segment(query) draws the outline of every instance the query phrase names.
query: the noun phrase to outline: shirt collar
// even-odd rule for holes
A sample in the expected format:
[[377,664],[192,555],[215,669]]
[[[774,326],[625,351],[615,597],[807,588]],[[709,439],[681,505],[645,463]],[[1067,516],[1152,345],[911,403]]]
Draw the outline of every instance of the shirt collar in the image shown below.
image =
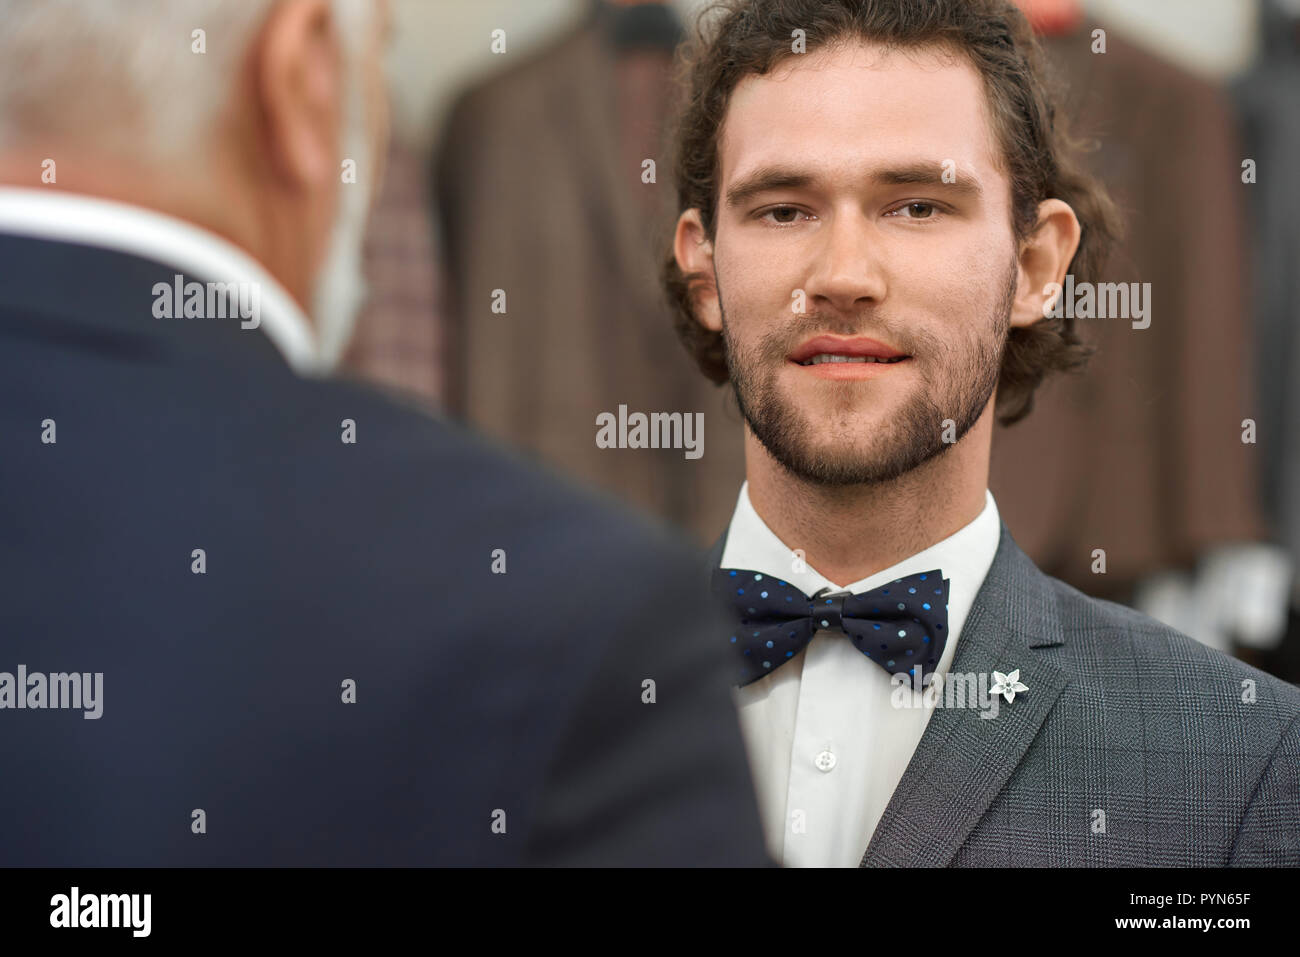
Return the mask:
[[194,224],[141,207],[65,191],[0,186],[0,232],[115,250],[179,268],[188,274],[228,281],[235,280],[258,283],[261,307],[259,327],[278,349],[292,369],[303,375],[324,372],[311,324],[287,290],[253,257],[227,240]]

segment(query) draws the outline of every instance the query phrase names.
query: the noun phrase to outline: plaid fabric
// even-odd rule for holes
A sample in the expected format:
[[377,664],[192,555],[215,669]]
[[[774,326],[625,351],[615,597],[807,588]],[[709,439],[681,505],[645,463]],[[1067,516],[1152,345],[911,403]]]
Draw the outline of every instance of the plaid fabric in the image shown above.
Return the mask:
[[390,142],[385,179],[371,215],[363,254],[369,297],[342,365],[345,371],[441,405],[443,401],[442,343],[443,313],[426,185],[425,164],[415,151],[394,139]]
[[[1014,543],[1004,524],[998,554],[962,632],[952,670],[957,673],[1019,670],[1029,691],[1002,705],[997,719],[981,719],[975,710],[937,710],[864,855],[865,865],[1043,866],[1153,866],[1300,865],[1300,689],[1211,649],[1129,608],[1092,598],[1040,572]],[[1252,687],[1254,701],[1242,701]]]

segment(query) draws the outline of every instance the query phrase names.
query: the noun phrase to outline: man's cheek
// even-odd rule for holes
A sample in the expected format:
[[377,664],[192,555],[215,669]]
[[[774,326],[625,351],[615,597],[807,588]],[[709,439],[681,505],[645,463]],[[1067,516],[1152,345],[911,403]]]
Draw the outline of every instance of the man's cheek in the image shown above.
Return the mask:
[[727,259],[717,259],[719,279],[725,288],[735,291],[733,297],[747,309],[764,309],[770,314],[773,307],[789,303],[791,293],[799,283],[786,275],[790,272],[781,260],[766,250],[754,250],[749,255],[742,249],[729,247]]

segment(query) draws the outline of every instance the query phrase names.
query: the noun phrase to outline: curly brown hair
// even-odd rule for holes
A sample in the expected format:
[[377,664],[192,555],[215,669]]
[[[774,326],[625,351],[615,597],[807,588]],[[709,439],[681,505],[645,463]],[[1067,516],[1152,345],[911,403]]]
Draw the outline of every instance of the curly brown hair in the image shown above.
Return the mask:
[[[1080,243],[1068,270],[1077,282],[1094,282],[1121,228],[1116,208],[1101,184],[1086,172],[1078,156],[1083,145],[1070,136],[1058,111],[1060,88],[1026,19],[1009,0],[718,0],[700,13],[692,34],[678,52],[678,79],[683,99],[673,128],[673,166],[680,211],[698,208],[707,237],[715,238],[719,172],[718,139],[732,92],[746,75],[764,75],[790,56],[793,31],[804,30],[806,50],[850,39],[904,49],[937,46],[963,54],[982,76],[998,143],[1011,184],[1011,224],[1017,244],[1033,235],[1040,201],[1056,197],[1072,207],[1081,227]],[[1031,412],[1035,390],[1049,372],[1081,370],[1094,350],[1077,335],[1073,318],[1046,318],[1027,328],[1010,328],[1000,371],[996,407],[997,420],[1007,426]],[[670,248],[661,272],[678,336],[707,378],[720,385],[729,380],[722,334],[700,325],[693,312],[693,298],[703,273],[683,274]]]

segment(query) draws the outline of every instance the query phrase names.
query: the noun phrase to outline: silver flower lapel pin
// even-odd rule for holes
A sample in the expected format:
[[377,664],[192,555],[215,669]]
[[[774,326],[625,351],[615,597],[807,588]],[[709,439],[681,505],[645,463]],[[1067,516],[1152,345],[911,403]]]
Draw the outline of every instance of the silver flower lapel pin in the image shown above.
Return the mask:
[[1027,686],[1019,681],[1020,672],[1017,668],[1008,674],[1004,674],[998,671],[993,672],[994,683],[990,690],[990,695],[1002,694],[1007,702],[1013,702],[1016,693],[1027,691]]

